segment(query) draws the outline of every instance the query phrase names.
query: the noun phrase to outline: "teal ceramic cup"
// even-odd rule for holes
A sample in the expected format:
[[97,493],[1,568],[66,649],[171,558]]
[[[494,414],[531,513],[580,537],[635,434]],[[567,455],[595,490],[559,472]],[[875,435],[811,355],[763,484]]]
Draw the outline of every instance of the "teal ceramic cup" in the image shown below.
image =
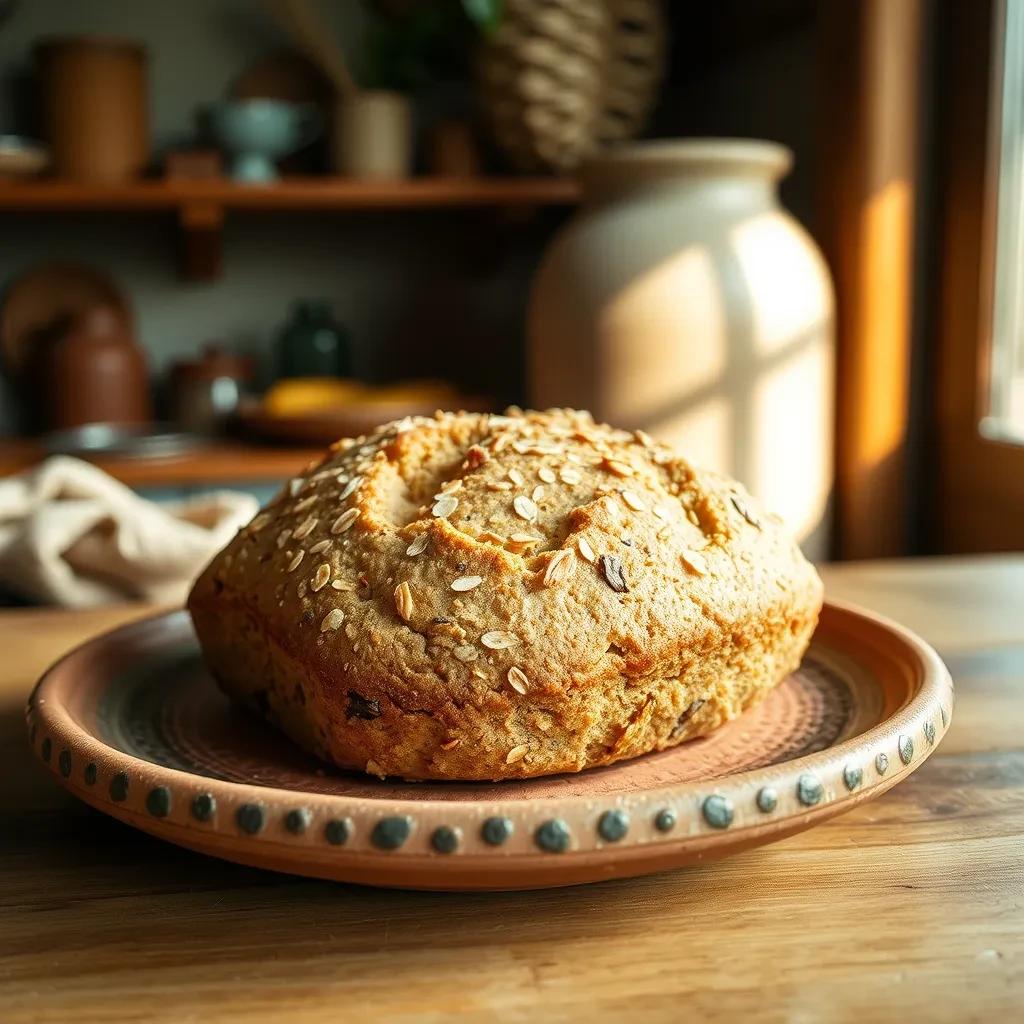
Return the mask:
[[223,149],[231,155],[231,175],[235,180],[251,183],[273,182],[278,176],[275,161],[311,142],[322,130],[322,116],[315,107],[270,99],[250,99],[222,102],[209,109],[209,122],[214,138]]

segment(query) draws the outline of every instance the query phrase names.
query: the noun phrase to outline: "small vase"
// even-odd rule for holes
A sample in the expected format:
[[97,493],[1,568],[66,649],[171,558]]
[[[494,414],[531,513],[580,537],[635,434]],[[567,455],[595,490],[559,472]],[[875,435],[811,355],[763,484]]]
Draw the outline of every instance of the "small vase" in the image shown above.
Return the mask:
[[528,330],[529,398],[534,407],[571,406],[590,409],[597,418],[628,428],[640,428],[674,445],[696,463],[734,475],[791,525],[812,558],[827,554],[827,517],[832,478],[834,359],[833,294],[826,266],[814,242],[778,202],[777,183],[790,167],[792,154],[782,146],[754,140],[693,140],[623,145],[583,168],[584,207],[551,244],[533,286]]
[[340,99],[337,109],[333,144],[335,165],[338,173],[356,178],[369,179],[392,179],[408,177],[411,173],[412,157],[412,141],[411,110],[409,100],[401,93],[386,91],[365,91]]
[[294,305],[291,318],[278,337],[279,376],[283,378],[310,377],[333,377],[348,376],[351,372],[351,354],[348,333],[333,319],[328,303],[321,301],[300,301]]

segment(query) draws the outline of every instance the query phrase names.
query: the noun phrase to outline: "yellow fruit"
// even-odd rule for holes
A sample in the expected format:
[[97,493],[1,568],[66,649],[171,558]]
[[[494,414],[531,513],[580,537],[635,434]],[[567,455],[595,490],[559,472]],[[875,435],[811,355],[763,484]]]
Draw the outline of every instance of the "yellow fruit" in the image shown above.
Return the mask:
[[293,378],[279,381],[268,390],[263,399],[264,409],[269,414],[277,416],[291,416],[322,411],[363,399],[366,388],[356,380],[329,378]]

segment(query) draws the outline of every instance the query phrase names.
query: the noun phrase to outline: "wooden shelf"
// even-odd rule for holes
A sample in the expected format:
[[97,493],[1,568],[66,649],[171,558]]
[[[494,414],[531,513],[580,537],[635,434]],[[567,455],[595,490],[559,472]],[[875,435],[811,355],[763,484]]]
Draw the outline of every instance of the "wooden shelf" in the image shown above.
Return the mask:
[[[283,448],[224,441],[215,441],[203,447],[183,455],[165,458],[93,458],[89,460],[120,481],[131,487],[175,487],[277,482],[295,475],[309,463],[323,454],[323,448]],[[9,439],[0,441],[0,478],[37,465],[46,457],[45,451],[34,440]]]
[[398,209],[571,204],[579,199],[579,186],[575,180],[552,178],[419,178],[391,181],[360,181],[343,178],[313,177],[309,178],[286,178],[269,185],[246,185],[225,178],[206,181],[145,181],[119,186],[88,185],[62,181],[0,182],[0,210],[7,212],[175,210],[193,204],[217,206],[224,210],[265,211],[316,211],[374,209]]
[[361,181],[343,178],[286,178],[269,185],[246,185],[225,178],[206,181],[145,180],[120,186],[100,186],[53,180],[0,183],[0,213],[23,214],[57,213],[168,212],[176,215],[182,238],[181,259],[183,277],[192,280],[208,280],[220,274],[223,224],[228,212],[341,212],[348,211],[530,207],[574,204],[580,197],[579,183],[571,179],[545,178],[418,178],[390,181]]

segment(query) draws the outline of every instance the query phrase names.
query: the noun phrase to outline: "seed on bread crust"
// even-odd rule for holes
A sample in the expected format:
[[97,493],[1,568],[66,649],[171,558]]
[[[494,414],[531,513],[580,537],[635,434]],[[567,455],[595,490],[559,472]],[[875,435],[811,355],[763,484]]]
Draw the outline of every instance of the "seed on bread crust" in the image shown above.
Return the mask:
[[513,507],[516,514],[521,518],[531,523],[536,521],[538,513],[538,509],[532,500],[524,495],[517,495],[513,501]]
[[529,688],[529,679],[523,670],[517,666],[511,666],[507,673],[507,679],[510,685],[514,690],[522,695],[526,694]]
[[437,518],[446,518],[456,511],[460,500],[452,495],[445,494],[435,502],[432,508],[432,515]]
[[410,543],[406,549],[406,556],[415,557],[422,553],[426,548],[429,542],[429,533],[425,531],[416,536],[416,538]]
[[572,552],[568,549],[560,549],[549,559],[541,580],[544,587],[551,586],[567,576],[571,565]]
[[312,590],[317,593],[320,590],[328,583],[331,573],[331,566],[327,563],[322,563],[318,568],[310,585]]
[[601,463],[601,467],[619,477],[631,477],[634,473],[633,468],[627,463],[608,457],[604,457]]
[[402,619],[407,622],[411,620],[414,610],[414,602],[412,592],[408,582],[406,581],[398,585],[395,589],[394,593],[396,608]]
[[484,646],[494,650],[505,649],[516,645],[520,642],[517,637],[510,633],[502,630],[492,630],[482,635],[480,641]]
[[336,631],[344,621],[344,614],[341,609],[335,608],[329,611],[323,618],[320,624],[320,632]]
[[310,515],[294,530],[293,537],[294,540],[301,540],[308,536],[316,526],[318,519],[314,516]]
[[599,557],[599,565],[605,580],[612,589],[619,593],[625,593],[629,589],[626,581],[623,564],[617,556],[604,554]]
[[360,514],[360,510],[356,508],[352,508],[339,515],[330,528],[330,532],[335,535],[339,535],[346,532],[358,518]]
[[696,551],[692,550],[684,550],[680,556],[681,560],[688,570],[696,574],[702,576],[708,574],[708,565],[706,560],[703,555]]

